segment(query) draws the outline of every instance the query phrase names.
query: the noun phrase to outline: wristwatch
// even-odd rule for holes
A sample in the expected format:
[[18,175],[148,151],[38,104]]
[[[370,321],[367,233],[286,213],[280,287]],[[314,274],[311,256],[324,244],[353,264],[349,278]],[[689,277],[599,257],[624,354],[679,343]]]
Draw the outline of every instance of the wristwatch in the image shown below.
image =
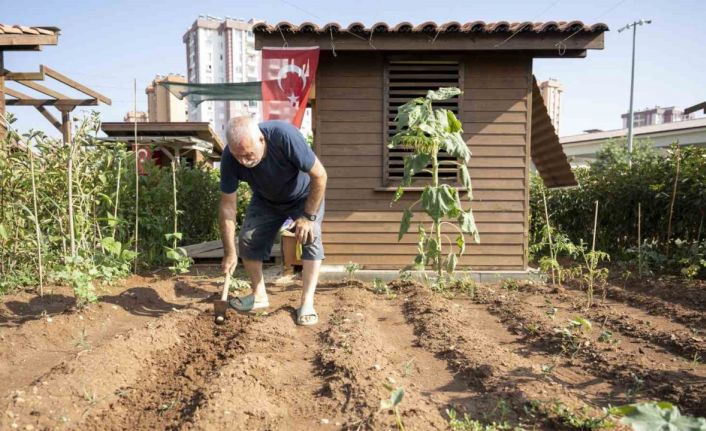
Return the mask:
[[315,215],[309,214],[305,212],[303,212],[302,216],[310,221],[316,221],[317,216]]

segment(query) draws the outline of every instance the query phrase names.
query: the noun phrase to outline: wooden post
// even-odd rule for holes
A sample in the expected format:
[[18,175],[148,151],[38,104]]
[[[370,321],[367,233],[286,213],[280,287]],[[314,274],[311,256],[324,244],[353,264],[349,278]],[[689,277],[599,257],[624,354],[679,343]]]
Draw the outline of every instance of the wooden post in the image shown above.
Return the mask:
[[198,150],[194,150],[194,168],[195,168],[200,164],[198,163],[204,162],[205,159],[202,153]]
[[71,122],[70,115],[71,111],[67,109],[61,108],[62,118],[61,129],[62,133],[63,143],[65,145],[69,144],[71,137]]
[[6,116],[5,95],[5,86],[4,63],[4,52],[0,50],[0,140],[4,139],[7,135],[8,129],[5,123]]
[[74,149],[71,140],[71,121],[70,116],[71,110],[66,108],[61,109],[62,117],[62,126],[63,144],[69,146],[69,153],[67,167],[68,206],[68,217],[71,256],[72,258],[76,257],[75,230],[74,224],[73,201],[73,163]]

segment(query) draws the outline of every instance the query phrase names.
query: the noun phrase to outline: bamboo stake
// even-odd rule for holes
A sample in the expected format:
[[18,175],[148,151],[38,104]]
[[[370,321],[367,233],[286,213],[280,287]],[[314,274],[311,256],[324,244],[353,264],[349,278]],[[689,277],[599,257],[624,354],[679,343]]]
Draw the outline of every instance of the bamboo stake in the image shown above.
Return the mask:
[[[73,178],[73,155],[74,151],[73,138],[69,132],[68,138],[66,143],[69,147],[69,154],[67,174],[68,192],[68,217],[71,257],[76,258],[75,229],[74,225]],[[64,115],[64,122],[69,121],[68,115]],[[69,125],[63,127],[71,127]]]
[[588,269],[590,273],[590,286],[588,286],[588,307],[590,308],[593,302],[594,275],[597,265],[597,258],[595,252],[596,235],[597,229],[598,207],[599,202],[596,199],[595,203],[595,207],[593,233],[592,244],[590,258],[590,266]]
[[115,238],[116,231],[117,227],[117,213],[119,205],[120,188],[121,170],[121,166],[122,158],[118,158],[117,182],[116,190],[115,205],[114,203],[113,221],[114,225],[112,231],[112,237]]
[[32,187],[33,203],[35,228],[37,243],[37,251],[39,275],[40,293],[40,297],[43,297],[44,290],[43,281],[43,266],[42,259],[41,236],[41,232],[38,219],[38,213],[37,196],[35,176],[34,165],[34,155],[28,141],[27,147],[30,163],[31,181]]
[[640,277],[642,277],[642,264],[641,241],[641,204],[639,201],[638,206],[638,223],[637,227],[638,245],[638,272]]
[[136,98],[137,91],[136,78],[134,80],[134,105],[133,103],[134,111],[134,145],[135,167],[135,244],[135,257],[134,272],[137,273],[138,263],[138,251],[139,229],[139,160],[138,153],[139,149],[137,139],[137,131]]
[[669,256],[670,243],[671,235],[671,228],[673,213],[674,205],[677,191],[677,187],[679,175],[680,167],[680,156],[679,147],[676,147],[675,154],[677,158],[676,165],[676,170],[672,197],[670,205],[666,243],[666,253],[667,259]]
[[595,209],[594,224],[593,231],[592,248],[592,252],[595,252],[596,235],[597,227],[598,207],[598,200],[596,200],[595,203]]
[[[173,232],[176,233],[177,231],[177,216],[178,218],[177,209],[177,195],[176,182],[175,163],[173,159],[171,163],[172,172],[173,194],[174,216],[174,228]],[[177,245],[177,240],[176,235],[173,239],[173,248],[176,249]]]
[[[556,259],[554,255],[554,251],[550,226],[548,213],[548,209],[545,191],[544,192],[544,187],[541,187],[544,206],[545,218],[547,232],[550,250],[550,256],[553,262],[556,262]],[[551,277],[552,275],[552,285],[555,285],[555,270],[552,266]]]

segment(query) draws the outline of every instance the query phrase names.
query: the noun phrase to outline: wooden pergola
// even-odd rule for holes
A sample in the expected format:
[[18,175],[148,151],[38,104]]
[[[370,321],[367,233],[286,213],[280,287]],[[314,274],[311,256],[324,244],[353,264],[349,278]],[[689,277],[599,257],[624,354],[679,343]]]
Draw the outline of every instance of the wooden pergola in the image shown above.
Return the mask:
[[[71,140],[71,112],[78,106],[96,106],[101,102],[110,106],[111,102],[109,98],[46,66],[40,65],[39,72],[15,72],[8,70],[4,67],[4,51],[39,51],[43,45],[54,45],[58,44],[59,29],[55,27],[37,27],[11,26],[0,24],[0,116],[0,139],[5,138],[7,131],[5,121],[6,106],[33,106],[53,125],[62,133],[64,144]],[[81,93],[86,97],[75,99],[39,83],[44,81],[46,76]],[[36,98],[14,89],[6,87],[6,81],[13,81],[20,85],[47,96],[46,98]],[[60,112],[61,121],[48,109],[53,106]]]

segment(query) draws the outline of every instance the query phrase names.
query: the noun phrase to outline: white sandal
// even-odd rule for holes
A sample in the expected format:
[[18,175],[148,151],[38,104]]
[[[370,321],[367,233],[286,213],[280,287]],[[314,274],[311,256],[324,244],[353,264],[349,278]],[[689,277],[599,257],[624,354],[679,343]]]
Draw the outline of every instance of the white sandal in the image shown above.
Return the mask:
[[232,298],[229,302],[231,307],[238,311],[244,312],[256,310],[264,308],[269,307],[269,300],[261,301],[256,301],[254,296],[255,295],[251,294],[243,297],[238,297]]
[[312,308],[310,312],[306,312],[305,314],[302,314],[301,307],[297,309],[297,319],[296,323],[301,326],[312,326],[318,324],[318,315],[314,309]]

